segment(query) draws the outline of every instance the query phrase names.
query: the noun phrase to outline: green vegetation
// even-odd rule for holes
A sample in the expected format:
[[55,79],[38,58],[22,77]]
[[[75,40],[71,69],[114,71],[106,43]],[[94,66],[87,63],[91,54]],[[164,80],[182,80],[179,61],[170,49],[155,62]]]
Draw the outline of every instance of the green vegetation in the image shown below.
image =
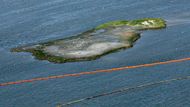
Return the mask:
[[131,20],[129,21],[125,20],[121,20],[110,22],[97,26],[95,29],[98,30],[112,27],[125,26],[137,27],[138,30],[138,28],[141,29],[154,29],[165,28],[166,26],[166,24],[164,20],[160,18],[142,18],[144,19]]
[[130,26],[143,28],[148,29],[154,29],[165,28],[166,27],[166,23],[163,19],[159,18],[146,18],[142,19],[129,21],[127,25]]
[[97,30],[104,29],[110,27],[114,27],[123,26],[128,24],[128,21],[122,20],[118,20],[120,21],[114,21],[110,22],[100,25],[95,28]]

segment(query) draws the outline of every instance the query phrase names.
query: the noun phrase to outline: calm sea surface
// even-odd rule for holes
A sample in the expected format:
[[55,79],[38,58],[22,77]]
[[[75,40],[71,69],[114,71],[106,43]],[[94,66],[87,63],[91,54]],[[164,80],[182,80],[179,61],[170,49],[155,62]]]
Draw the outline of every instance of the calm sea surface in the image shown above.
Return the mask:
[[[190,1],[186,0],[0,0],[0,83],[12,81],[42,77],[86,71],[90,71],[98,69],[106,69],[116,67],[134,65],[181,58],[190,57]],[[92,75],[76,77],[68,77],[68,78],[45,81],[0,87],[0,107],[55,107],[58,103],[62,103],[81,98],[95,95],[125,87],[137,86],[137,85],[190,75],[190,61],[170,64],[151,67],[126,70],[110,73],[103,73]],[[26,44],[43,42],[72,36],[84,31],[88,30],[102,23],[115,20],[144,18],[145,17],[160,17],[167,20],[168,26],[166,29],[144,32],[141,37],[136,43],[133,48],[110,54],[93,61],[77,62],[72,63],[56,64],[45,61],[36,60],[30,53],[11,53],[10,49],[17,46],[21,46]],[[73,107],[190,107],[190,80],[182,80],[166,84],[158,85],[145,88],[133,90],[123,93],[102,97],[73,105]]]

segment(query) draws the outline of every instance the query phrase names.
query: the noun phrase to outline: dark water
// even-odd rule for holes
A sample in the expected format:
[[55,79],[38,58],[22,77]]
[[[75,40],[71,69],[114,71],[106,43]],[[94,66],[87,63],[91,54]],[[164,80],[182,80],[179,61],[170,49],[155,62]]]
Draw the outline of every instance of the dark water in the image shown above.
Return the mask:
[[[151,63],[157,61],[162,61],[187,57],[190,57],[190,41],[190,1],[184,0],[99,0],[16,0],[1,0],[0,3],[0,83],[46,76],[73,73],[84,71],[89,71],[97,69],[104,69],[108,68],[147,63]],[[129,86],[136,86],[140,84],[185,76],[190,75],[190,62],[176,63],[145,68],[126,70],[110,73],[105,73],[93,75],[77,77],[72,77],[61,79],[16,85],[4,87],[0,87],[0,107],[54,107],[59,103],[63,103],[68,101],[85,97],[91,96],[116,89]],[[132,19],[141,18],[144,17],[161,17],[167,20],[168,26],[166,29],[154,31],[148,31],[142,34],[142,36],[138,41],[133,48],[104,56],[98,60],[74,63],[56,64],[45,61],[39,61],[35,59],[28,53],[11,53],[10,49],[17,46],[32,43],[37,43],[71,36],[92,28],[102,23],[114,20],[125,19]],[[72,106],[81,107],[190,107],[190,80],[180,80],[182,81],[173,82],[169,84],[153,86],[146,88],[134,90],[125,93],[102,97],[82,103],[77,104]]]

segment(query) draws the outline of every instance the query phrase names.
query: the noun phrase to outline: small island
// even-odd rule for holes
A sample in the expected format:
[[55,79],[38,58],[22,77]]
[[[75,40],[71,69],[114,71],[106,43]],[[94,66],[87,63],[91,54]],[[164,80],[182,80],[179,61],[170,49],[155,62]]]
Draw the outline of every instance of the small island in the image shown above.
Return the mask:
[[166,27],[166,23],[163,19],[159,18],[142,18],[144,19],[130,20],[122,20],[109,22],[98,26],[93,29],[87,31],[72,37],[56,40],[50,41],[43,43],[18,47],[12,49],[12,52],[30,52],[36,58],[40,60],[47,60],[51,62],[58,63],[72,62],[79,61],[84,61],[93,60],[98,58],[109,53],[118,51],[119,50],[129,48],[133,46],[136,40],[140,39],[140,32],[147,30],[156,29],[161,29]]

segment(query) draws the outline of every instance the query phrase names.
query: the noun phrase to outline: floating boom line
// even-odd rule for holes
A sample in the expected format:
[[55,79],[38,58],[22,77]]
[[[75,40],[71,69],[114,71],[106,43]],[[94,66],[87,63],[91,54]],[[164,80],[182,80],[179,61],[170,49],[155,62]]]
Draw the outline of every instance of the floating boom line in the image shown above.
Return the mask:
[[24,80],[20,80],[11,82],[0,83],[0,87],[11,85],[19,84],[28,83],[39,81],[43,81],[48,80],[56,79],[68,77],[74,77],[78,76],[89,75],[101,73],[109,73],[118,71],[123,70],[132,69],[146,67],[150,67],[159,65],[163,65],[167,64],[176,63],[188,61],[190,60],[190,57],[186,57],[188,58],[183,58],[174,60],[164,61],[157,62],[146,64],[137,65],[131,66],[126,66],[114,68],[106,69],[98,70],[83,72],[75,73],[67,74],[52,76],[37,78],[28,79]]

